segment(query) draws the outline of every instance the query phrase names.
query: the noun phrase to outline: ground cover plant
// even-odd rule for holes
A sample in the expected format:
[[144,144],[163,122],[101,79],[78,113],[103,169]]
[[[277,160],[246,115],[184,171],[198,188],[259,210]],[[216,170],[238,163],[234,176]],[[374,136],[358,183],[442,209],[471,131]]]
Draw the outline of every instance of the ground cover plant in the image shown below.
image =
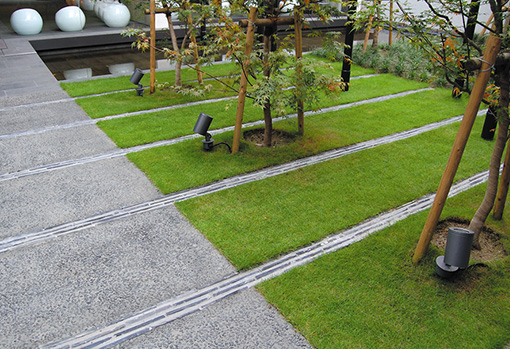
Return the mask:
[[[258,289],[316,348],[380,347],[480,348],[504,348],[510,341],[510,305],[509,280],[510,256],[484,263],[489,267],[481,266],[470,268],[457,280],[443,280],[435,275],[435,258],[445,252],[432,245],[428,253],[417,267],[411,263],[412,254],[425,220],[427,211],[411,217],[346,248],[321,258],[305,266],[293,270],[261,285]],[[485,185],[480,185],[447,201],[442,218],[453,216],[470,218],[484,194]],[[499,233],[506,250],[510,249],[509,223],[507,218],[499,222],[489,219],[487,223],[495,232]]]
[[435,86],[445,86],[447,83],[443,77],[437,75],[434,68],[421,49],[412,45],[406,39],[402,38],[397,40],[391,45],[385,44],[381,44],[376,47],[369,46],[366,51],[363,51],[363,44],[358,44],[353,47],[353,57],[355,57],[355,63],[367,68],[372,68],[381,73],[389,73],[409,79],[430,83],[433,82]]

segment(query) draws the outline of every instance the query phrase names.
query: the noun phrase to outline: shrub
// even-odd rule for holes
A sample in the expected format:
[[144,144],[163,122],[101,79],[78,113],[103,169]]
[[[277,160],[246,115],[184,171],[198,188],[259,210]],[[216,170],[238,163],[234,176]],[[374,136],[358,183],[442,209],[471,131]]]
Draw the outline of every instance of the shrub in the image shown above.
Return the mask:
[[[425,82],[432,82],[437,86],[442,86],[446,85],[446,81],[443,77],[435,75],[432,65],[425,56],[421,49],[414,46],[406,40],[402,39],[393,42],[393,45],[381,44],[377,47],[368,47],[364,53],[362,44],[356,44],[353,48],[353,62],[363,67],[374,69],[381,73],[391,73],[411,80],[415,80]],[[325,46],[314,50],[313,53],[318,56],[331,58],[331,42],[328,42]],[[335,57],[335,60],[340,60],[342,57]]]

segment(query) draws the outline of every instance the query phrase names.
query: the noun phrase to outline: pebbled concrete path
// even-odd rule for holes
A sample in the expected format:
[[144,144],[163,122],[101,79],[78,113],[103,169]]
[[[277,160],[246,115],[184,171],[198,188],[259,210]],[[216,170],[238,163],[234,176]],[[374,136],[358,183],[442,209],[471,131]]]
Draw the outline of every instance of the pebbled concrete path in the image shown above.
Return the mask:
[[[150,211],[99,225],[83,227],[79,232],[0,253],[0,346],[10,348],[41,346],[105,326],[169,299],[201,289],[236,273],[235,268],[170,204],[161,209]],[[162,195],[139,170],[123,156],[2,182],[0,186],[0,240],[74,221],[156,199]],[[121,347],[242,347],[253,348],[276,347],[284,348],[309,347],[308,343],[251,287],[200,311],[125,342]],[[0,136],[86,120],[88,116],[64,93],[32,48],[29,41],[34,38],[16,36],[6,23],[0,23],[0,38],[4,41],[0,53]],[[93,124],[80,127],[0,139],[0,173],[13,173],[46,164],[75,159],[115,150],[115,145]],[[17,106],[32,104],[22,109]]]

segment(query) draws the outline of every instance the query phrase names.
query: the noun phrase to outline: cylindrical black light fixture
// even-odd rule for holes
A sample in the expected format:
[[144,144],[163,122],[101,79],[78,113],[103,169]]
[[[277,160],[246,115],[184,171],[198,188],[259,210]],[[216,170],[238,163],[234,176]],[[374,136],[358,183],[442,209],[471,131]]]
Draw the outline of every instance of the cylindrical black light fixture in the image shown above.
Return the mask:
[[469,263],[471,248],[474,236],[474,232],[468,229],[456,227],[450,227],[448,230],[447,241],[444,256],[439,256],[436,260],[436,273],[443,278],[452,278],[458,271],[468,268]]
[[142,85],[140,82],[144,75],[143,71],[141,69],[137,68],[136,68],[130,79],[130,82],[138,86],[136,89],[138,97],[139,96],[143,96],[143,94],[144,90]]
[[204,113],[200,113],[200,114],[194,127],[193,131],[201,135],[206,136],[208,130],[213,119],[212,117]]
[[137,68],[136,68],[130,79],[130,82],[136,85],[138,85],[143,77],[144,75],[143,71],[141,69]]
[[214,145],[214,139],[212,139],[210,134],[207,132],[213,119],[212,117],[204,113],[200,113],[200,114],[195,125],[193,130],[194,132],[199,134],[205,136],[205,139],[201,141],[203,144],[204,150],[209,151],[213,149]]
[[472,244],[474,236],[474,232],[468,229],[461,228],[457,227],[450,227],[448,230],[447,241],[444,258],[444,262],[449,265],[452,265],[464,269],[469,265],[469,261],[471,249]]

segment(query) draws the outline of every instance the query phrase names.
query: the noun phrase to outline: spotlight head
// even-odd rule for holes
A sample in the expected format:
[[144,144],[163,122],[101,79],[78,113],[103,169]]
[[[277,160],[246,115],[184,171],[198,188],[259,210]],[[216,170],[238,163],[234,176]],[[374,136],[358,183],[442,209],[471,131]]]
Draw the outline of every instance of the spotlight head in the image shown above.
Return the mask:
[[212,117],[204,113],[200,113],[200,114],[194,127],[193,131],[198,134],[199,134],[206,137],[205,138],[202,142],[203,144],[204,150],[209,151],[213,150],[214,144],[214,139],[212,139],[210,134],[207,132],[213,119]]
[[200,114],[194,127],[193,131],[201,135],[206,136],[209,127],[213,119],[212,117],[204,113],[200,113]]
[[136,68],[130,79],[130,82],[136,85],[138,85],[140,84],[140,80],[143,78],[144,74],[141,69],[137,68]]
[[139,96],[143,96],[144,90],[142,85],[139,81],[143,78],[144,74],[141,69],[137,68],[136,68],[130,79],[130,82],[138,86],[136,89],[137,95]]

